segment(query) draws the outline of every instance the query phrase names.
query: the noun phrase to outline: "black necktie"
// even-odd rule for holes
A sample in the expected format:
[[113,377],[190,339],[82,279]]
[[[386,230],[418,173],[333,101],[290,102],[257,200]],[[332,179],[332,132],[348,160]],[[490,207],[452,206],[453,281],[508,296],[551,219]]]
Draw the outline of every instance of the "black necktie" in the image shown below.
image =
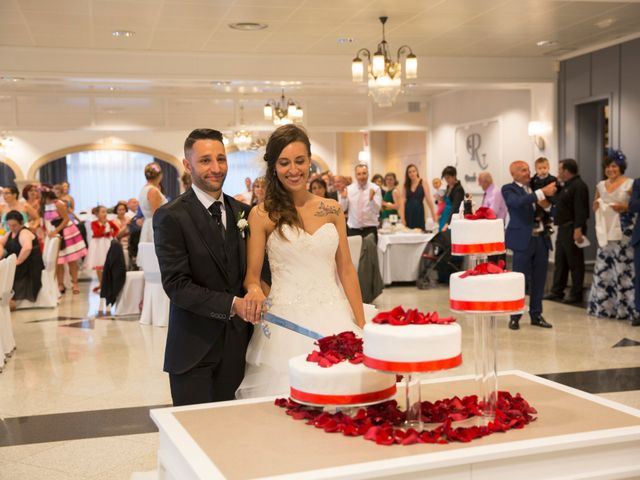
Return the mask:
[[222,214],[221,210],[222,202],[216,200],[208,209],[212,216],[217,226],[223,240],[225,240],[225,230],[224,226],[222,222]]

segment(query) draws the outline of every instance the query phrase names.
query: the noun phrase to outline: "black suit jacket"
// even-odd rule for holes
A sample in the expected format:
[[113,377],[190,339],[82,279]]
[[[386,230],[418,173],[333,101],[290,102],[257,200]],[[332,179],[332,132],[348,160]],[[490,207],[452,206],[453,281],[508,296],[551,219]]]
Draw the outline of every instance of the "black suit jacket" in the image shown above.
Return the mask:
[[[230,313],[234,295],[245,294],[242,285],[231,285],[225,266],[222,239],[209,213],[198,199],[193,190],[189,190],[171,202],[157,209],[153,219],[155,249],[159,262],[163,287],[170,299],[171,305],[164,365],[164,371],[174,374],[181,374],[191,369],[207,355],[228,324],[233,324],[232,328],[246,329],[249,337],[251,326],[237,317],[231,318]],[[241,212],[247,219],[250,207],[224,194],[224,201],[232,210],[234,218],[227,218],[227,223],[236,222]],[[238,255],[240,266],[240,279],[244,278],[246,271],[246,240],[241,238]]]

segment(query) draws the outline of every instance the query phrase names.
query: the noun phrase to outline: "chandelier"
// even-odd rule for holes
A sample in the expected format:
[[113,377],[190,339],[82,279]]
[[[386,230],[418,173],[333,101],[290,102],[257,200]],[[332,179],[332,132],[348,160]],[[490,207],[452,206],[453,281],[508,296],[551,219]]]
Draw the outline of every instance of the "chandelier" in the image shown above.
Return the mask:
[[248,149],[252,144],[253,139],[250,132],[244,128],[244,106],[240,104],[240,129],[234,132],[233,137],[233,143],[240,151],[244,151]]
[[274,125],[278,126],[288,124],[301,122],[304,114],[302,107],[291,99],[286,99],[284,95],[284,88],[279,101],[271,99],[264,105],[264,116],[266,120],[273,120]]
[[4,154],[5,152],[13,142],[13,138],[6,132],[2,132],[1,134],[0,132],[0,154]]
[[352,80],[358,84],[364,81],[364,58],[368,62],[368,81],[369,93],[380,107],[390,107],[402,89],[402,73],[401,58],[405,57],[404,67],[405,73],[405,79],[417,79],[417,58],[408,45],[401,46],[397,52],[395,61],[390,57],[388,44],[385,38],[385,27],[388,17],[382,15],[379,19],[382,25],[382,40],[377,46],[376,52],[372,55],[368,49],[363,48],[358,51],[352,62]]

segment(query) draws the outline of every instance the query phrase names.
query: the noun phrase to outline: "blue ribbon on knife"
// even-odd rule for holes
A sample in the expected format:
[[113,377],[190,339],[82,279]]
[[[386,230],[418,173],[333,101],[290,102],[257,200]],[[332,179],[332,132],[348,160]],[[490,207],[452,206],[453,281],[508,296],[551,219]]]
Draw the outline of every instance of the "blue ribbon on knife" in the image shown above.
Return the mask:
[[268,322],[277,325],[313,339],[318,340],[325,336],[301,326],[295,323],[280,317],[268,312],[267,312],[262,315],[261,327],[264,334],[269,339],[271,334],[267,324],[265,323]]

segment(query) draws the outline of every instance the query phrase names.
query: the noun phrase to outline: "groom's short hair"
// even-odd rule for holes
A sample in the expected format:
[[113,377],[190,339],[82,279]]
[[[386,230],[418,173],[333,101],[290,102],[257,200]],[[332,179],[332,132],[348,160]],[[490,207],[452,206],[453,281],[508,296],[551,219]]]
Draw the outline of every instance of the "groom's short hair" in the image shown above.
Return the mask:
[[191,150],[196,141],[201,140],[214,140],[223,143],[223,136],[221,132],[213,129],[204,128],[200,128],[192,131],[188,136],[185,141],[184,146],[184,150],[185,158],[189,157]]

